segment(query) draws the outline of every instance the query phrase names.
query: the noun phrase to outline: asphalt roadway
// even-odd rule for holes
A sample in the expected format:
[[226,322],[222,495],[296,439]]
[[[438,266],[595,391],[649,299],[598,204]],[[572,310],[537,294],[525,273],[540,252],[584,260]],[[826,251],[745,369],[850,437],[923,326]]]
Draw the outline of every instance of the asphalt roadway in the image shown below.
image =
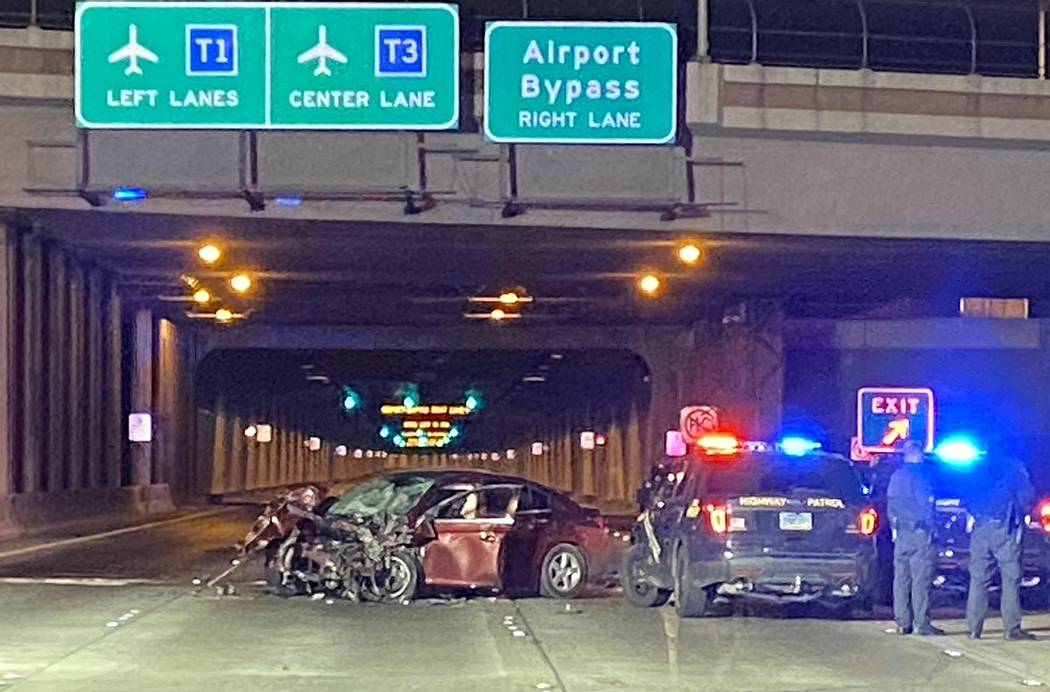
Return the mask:
[[1026,624],[1045,639],[1029,643],[1002,642],[998,621],[990,621],[985,641],[969,642],[955,611],[937,613],[952,636],[941,638],[901,637],[885,633],[892,624],[885,620],[838,621],[816,612],[757,612],[681,622],[670,608],[635,609],[613,592],[566,603],[542,599],[510,600],[487,596],[419,601],[408,605],[362,605],[304,598],[282,599],[262,593],[254,565],[234,575],[234,594],[194,593],[192,578],[221,570],[254,513],[249,507],[195,514],[128,532],[42,548],[32,543],[0,547],[0,688],[28,692],[178,690],[196,691],[453,690],[576,690],[794,690],[1013,690],[1050,684],[1050,615],[1029,615]]

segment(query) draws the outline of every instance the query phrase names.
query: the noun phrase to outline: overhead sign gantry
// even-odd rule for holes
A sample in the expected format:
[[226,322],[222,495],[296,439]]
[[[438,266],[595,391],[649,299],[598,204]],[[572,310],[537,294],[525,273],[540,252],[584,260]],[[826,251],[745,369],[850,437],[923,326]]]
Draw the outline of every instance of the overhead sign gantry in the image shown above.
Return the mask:
[[78,126],[91,128],[443,130],[458,125],[459,83],[459,21],[455,5],[424,3],[100,2],[79,3],[76,13],[75,109]]

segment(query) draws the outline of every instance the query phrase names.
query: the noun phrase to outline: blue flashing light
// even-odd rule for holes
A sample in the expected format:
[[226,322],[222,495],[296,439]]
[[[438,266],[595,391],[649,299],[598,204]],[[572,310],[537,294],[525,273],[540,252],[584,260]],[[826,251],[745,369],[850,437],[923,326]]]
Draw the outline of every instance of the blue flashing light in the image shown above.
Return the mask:
[[277,197],[274,201],[277,206],[286,207],[300,207],[302,204],[302,199],[295,197]]
[[379,430],[379,436],[383,439],[389,439],[392,433],[390,426],[384,424]]
[[778,445],[781,452],[789,456],[801,457],[812,453],[821,449],[821,443],[802,437],[789,436],[781,439]]
[[449,430],[448,437],[450,438],[454,438],[458,437],[460,433],[459,428],[455,427],[453,427]]
[[935,456],[945,463],[956,466],[970,466],[984,454],[971,439],[963,437],[956,437],[944,440],[938,444],[934,450]]
[[145,188],[131,187],[119,187],[113,190],[112,196],[114,201],[119,202],[134,202],[144,200],[148,198],[148,192]]
[[412,394],[404,396],[402,403],[405,408],[411,409],[416,407],[419,405],[419,401],[416,395]]

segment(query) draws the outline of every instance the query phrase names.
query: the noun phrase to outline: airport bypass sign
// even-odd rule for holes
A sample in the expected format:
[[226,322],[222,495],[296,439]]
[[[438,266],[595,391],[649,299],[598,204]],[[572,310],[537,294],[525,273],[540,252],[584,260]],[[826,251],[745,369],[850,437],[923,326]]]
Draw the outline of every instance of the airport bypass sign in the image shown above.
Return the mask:
[[634,22],[495,22],[488,24],[485,39],[484,98],[484,125],[487,138],[496,142],[535,143],[663,144],[675,140],[677,109],[677,36],[674,24]]
[[75,111],[78,126],[90,128],[309,129],[444,130],[458,125],[459,85],[459,22],[456,6],[436,3],[216,2],[87,1],[76,5]]

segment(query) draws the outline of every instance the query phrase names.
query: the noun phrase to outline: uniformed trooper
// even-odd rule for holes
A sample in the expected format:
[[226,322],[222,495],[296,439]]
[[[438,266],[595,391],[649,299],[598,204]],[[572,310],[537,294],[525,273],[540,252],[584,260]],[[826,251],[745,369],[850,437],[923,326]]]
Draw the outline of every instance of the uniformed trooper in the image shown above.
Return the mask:
[[930,623],[929,601],[934,561],[934,549],[932,540],[935,518],[935,501],[933,489],[924,464],[925,457],[922,445],[918,441],[910,440],[904,444],[902,451],[903,464],[891,475],[887,491],[887,507],[894,540],[894,573],[893,596],[894,613],[898,634],[905,635],[914,633],[923,636],[942,636],[945,632]]
[[1035,504],[1035,492],[1024,465],[1012,458],[991,454],[983,461],[979,483],[974,483],[966,499],[966,507],[972,516],[973,526],[970,539],[970,581],[966,612],[970,639],[980,639],[988,606],[988,590],[997,567],[1001,578],[1001,600],[1000,609],[1004,627],[1004,638],[1013,641],[1033,640],[1037,638],[1021,628],[1022,614],[1020,601],[1021,561],[1021,540],[1024,529],[1024,518]]

